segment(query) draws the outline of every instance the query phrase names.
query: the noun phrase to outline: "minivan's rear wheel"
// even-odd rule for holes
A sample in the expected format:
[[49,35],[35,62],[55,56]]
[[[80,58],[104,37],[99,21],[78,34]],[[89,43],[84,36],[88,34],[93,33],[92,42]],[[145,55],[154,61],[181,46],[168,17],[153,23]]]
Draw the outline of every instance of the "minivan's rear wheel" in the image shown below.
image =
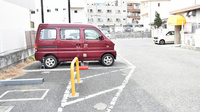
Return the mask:
[[165,43],[165,41],[164,40],[160,40],[159,44],[162,45],[166,44]]
[[57,59],[53,56],[47,56],[46,58],[45,56],[44,63],[45,67],[50,69],[56,67],[58,63]]
[[107,54],[103,55],[103,57],[101,59],[101,63],[105,66],[112,66],[114,63],[114,59],[113,55],[109,54]]

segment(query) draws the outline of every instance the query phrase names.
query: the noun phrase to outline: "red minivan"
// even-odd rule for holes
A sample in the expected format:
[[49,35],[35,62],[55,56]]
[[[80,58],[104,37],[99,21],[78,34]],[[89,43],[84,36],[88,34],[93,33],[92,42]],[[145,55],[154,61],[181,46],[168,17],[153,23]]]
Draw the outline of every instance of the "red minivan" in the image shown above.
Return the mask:
[[79,61],[86,61],[99,60],[99,62],[106,66],[112,66],[116,58],[116,51],[114,50],[114,46],[115,44],[104,35],[99,29],[94,26],[90,25],[76,24],[40,24],[38,28],[36,37],[35,46],[36,51],[35,54],[35,59],[42,62],[46,68],[53,68],[57,66],[59,62],[71,61],[75,58],[73,57],[78,57]]

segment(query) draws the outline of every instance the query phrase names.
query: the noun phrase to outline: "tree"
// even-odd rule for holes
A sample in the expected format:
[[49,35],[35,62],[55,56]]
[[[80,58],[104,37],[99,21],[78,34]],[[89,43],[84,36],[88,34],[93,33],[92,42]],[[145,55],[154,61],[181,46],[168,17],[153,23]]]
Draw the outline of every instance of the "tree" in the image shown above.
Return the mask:
[[160,15],[156,10],[154,22],[154,26],[155,28],[159,28],[162,24],[162,21],[160,17]]

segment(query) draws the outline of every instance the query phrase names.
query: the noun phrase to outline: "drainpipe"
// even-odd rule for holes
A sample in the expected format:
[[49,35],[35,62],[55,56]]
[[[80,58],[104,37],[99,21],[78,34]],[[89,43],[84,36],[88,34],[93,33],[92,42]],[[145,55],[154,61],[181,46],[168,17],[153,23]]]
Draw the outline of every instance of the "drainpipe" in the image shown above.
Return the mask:
[[44,23],[44,17],[43,4],[43,0],[41,0],[41,11],[42,23]]
[[71,19],[70,8],[70,0],[68,0],[68,11],[69,23],[71,23]]

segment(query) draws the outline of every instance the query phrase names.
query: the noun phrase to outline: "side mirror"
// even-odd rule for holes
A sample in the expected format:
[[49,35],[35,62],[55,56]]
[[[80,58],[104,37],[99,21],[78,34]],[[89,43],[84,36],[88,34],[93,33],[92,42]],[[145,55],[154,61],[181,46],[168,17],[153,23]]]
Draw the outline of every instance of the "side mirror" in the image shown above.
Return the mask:
[[98,37],[100,38],[98,39],[103,40],[104,39],[102,35]]

